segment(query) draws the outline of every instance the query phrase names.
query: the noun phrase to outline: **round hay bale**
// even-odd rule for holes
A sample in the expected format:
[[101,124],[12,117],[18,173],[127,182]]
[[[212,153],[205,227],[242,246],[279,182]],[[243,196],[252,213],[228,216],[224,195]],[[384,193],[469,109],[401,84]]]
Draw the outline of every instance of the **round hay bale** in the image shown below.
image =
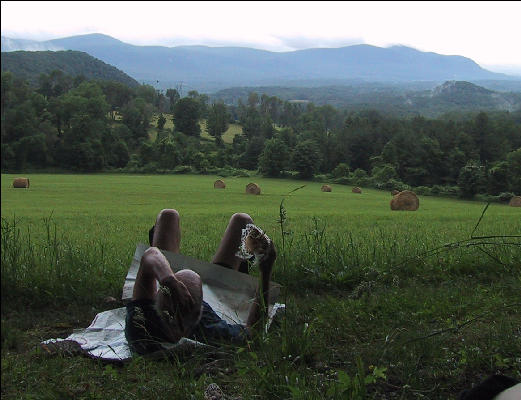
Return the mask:
[[392,190],[391,193],[392,196],[394,196],[398,194],[399,193],[401,192],[397,190]]
[[390,202],[391,210],[395,210],[416,211],[419,207],[419,200],[415,193],[409,190],[405,190],[400,192],[393,197]]
[[226,186],[225,182],[223,180],[219,179],[214,182],[214,188],[217,189],[224,189]]
[[255,183],[248,183],[250,184],[246,185],[246,194],[249,194],[260,195],[261,191],[260,187]]
[[509,202],[509,206],[514,207],[521,207],[521,196],[513,196]]
[[321,187],[321,191],[324,192],[331,192],[332,190],[332,188],[328,185],[324,185]]
[[362,192],[361,188],[359,187],[355,187],[352,189],[352,193],[356,193],[361,194]]
[[13,182],[13,187],[16,188],[29,188],[29,179],[27,178],[15,178]]

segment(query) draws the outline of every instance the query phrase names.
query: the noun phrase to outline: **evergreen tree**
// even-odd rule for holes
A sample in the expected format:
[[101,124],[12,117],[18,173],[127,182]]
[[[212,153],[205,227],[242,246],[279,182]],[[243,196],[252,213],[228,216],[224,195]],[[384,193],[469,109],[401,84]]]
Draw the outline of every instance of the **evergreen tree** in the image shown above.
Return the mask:
[[221,103],[213,103],[208,112],[208,116],[206,124],[206,129],[209,135],[214,137],[217,145],[222,145],[222,135],[228,130],[229,124],[230,115],[227,110],[225,104],[221,102]]
[[172,88],[166,90],[166,96],[169,100],[169,108],[170,112],[173,112],[174,108],[175,105],[180,98],[180,94],[179,93],[176,89],[170,89]]
[[254,137],[249,140],[246,145],[245,152],[241,156],[239,160],[239,167],[251,170],[254,170],[258,168],[258,159],[264,148],[264,137]]
[[197,100],[189,97],[181,98],[176,104],[175,103],[173,116],[174,124],[174,132],[181,132],[189,136],[194,136],[199,137],[201,130],[199,123],[200,113],[200,106]]

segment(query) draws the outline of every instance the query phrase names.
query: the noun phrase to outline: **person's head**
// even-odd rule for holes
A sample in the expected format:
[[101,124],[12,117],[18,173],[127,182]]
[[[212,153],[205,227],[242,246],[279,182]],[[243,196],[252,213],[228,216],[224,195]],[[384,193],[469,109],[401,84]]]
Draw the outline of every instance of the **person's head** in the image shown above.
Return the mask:
[[160,290],[157,297],[156,307],[167,327],[170,335],[175,341],[184,336],[189,335],[200,320],[202,313],[202,302],[203,298],[202,287],[202,282],[200,276],[192,270],[184,269],[174,274],[176,278],[186,286],[193,300],[193,304],[181,304],[180,300],[176,297],[171,295],[168,291]]

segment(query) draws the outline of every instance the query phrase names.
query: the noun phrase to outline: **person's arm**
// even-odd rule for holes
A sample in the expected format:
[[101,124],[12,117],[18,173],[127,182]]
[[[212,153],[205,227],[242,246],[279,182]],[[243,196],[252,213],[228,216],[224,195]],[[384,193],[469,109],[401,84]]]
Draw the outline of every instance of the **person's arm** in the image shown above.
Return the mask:
[[259,287],[256,294],[255,299],[250,309],[246,325],[248,330],[257,329],[264,327],[268,315],[269,293],[270,288],[269,285],[271,278],[272,268],[277,255],[273,241],[270,241],[264,255],[258,263],[260,272],[259,283]]

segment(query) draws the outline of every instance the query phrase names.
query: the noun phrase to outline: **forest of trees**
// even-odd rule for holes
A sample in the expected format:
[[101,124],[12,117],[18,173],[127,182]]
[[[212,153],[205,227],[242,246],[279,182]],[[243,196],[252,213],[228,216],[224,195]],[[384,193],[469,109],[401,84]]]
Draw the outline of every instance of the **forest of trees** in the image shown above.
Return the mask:
[[[413,117],[419,115],[430,118],[437,118],[448,112],[456,110],[460,113],[467,113],[483,111],[513,111],[521,108],[521,87],[514,91],[493,91],[473,83],[462,81],[448,81],[442,84],[431,82],[420,82],[388,84],[367,82],[344,85],[308,87],[279,87],[275,86],[249,87],[237,87],[225,89],[212,94],[211,99],[222,100],[228,104],[235,104],[239,98],[246,98],[250,92],[254,91],[260,95],[275,96],[283,100],[299,99],[305,101],[312,102],[316,105],[331,105],[336,108],[354,111],[374,110],[385,116],[391,116],[401,118]],[[482,82],[488,86],[495,87],[492,83]]]
[[[208,95],[192,91],[183,96],[174,88],[163,93],[146,84],[133,87],[111,81],[89,81],[81,77],[70,77],[59,71],[41,75],[35,88],[8,72],[2,72],[1,95],[1,172],[16,172],[29,170],[104,171],[159,173],[213,173],[221,175],[236,173],[321,180],[332,182],[400,190],[411,186],[421,194],[450,194],[470,198],[479,193],[506,200],[513,194],[521,194],[521,111],[465,114],[455,113],[434,119],[418,116],[407,118],[385,116],[373,110],[356,111],[309,103],[296,103],[253,92],[233,107],[220,102],[210,103]],[[233,136],[233,142],[227,143],[221,138],[231,123],[240,124],[243,133]],[[167,121],[173,122],[173,128],[165,128]],[[150,135],[152,127],[158,135]]]
[[106,63],[84,52],[67,50],[68,51],[23,51],[1,52],[1,71],[11,71],[28,82],[32,86],[38,85],[39,78],[42,73],[48,74],[56,70],[72,76],[81,75],[88,79],[95,79],[119,82],[131,87],[136,87],[140,84],[134,79],[115,67]]

